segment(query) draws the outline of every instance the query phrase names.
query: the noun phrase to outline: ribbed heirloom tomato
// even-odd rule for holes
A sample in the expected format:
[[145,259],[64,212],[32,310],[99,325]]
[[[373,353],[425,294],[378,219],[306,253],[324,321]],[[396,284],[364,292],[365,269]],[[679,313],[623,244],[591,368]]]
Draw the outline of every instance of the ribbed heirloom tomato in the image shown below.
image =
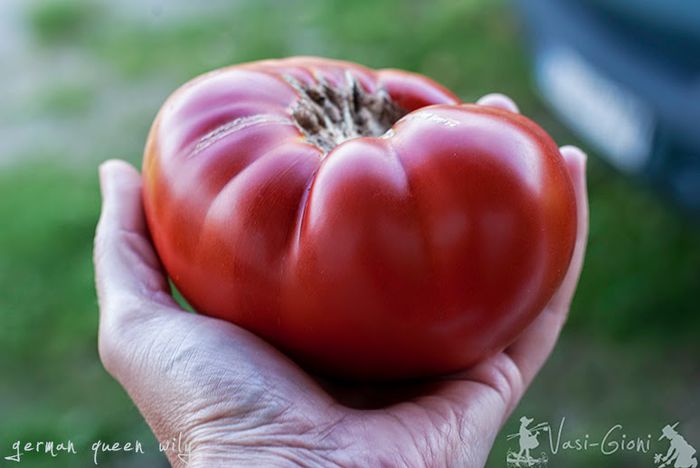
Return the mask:
[[375,71],[347,62],[305,57],[247,63],[204,74],[183,86],[167,100],[152,126],[144,157],[144,203],[150,232],[162,262],[177,288],[199,312],[236,323],[262,337],[313,370],[349,378],[380,379],[426,376],[460,370],[504,348],[538,315],[561,282],[569,264],[576,233],[575,194],[558,147],[542,129],[526,118],[497,108],[462,103],[450,91],[422,76],[398,70]]

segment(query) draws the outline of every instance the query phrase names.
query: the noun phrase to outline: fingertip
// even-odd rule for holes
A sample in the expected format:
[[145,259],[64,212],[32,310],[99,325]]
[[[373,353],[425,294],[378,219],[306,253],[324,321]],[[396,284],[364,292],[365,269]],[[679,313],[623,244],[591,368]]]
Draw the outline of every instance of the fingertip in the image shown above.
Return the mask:
[[122,177],[127,177],[131,178],[139,175],[138,171],[130,164],[125,161],[117,159],[110,159],[101,163],[99,167],[99,174],[102,181],[110,181],[121,176]]
[[131,165],[123,160],[111,159],[100,164],[98,171],[103,198],[107,196],[112,192],[125,185],[140,184],[140,173]]
[[585,190],[586,177],[587,155],[579,148],[575,146],[561,146],[560,152],[566,163],[569,174],[577,186],[581,186],[580,188]]
[[572,145],[565,145],[560,148],[560,152],[567,162],[568,163],[574,163],[578,167],[585,170],[587,162],[587,155],[584,151],[577,147]]
[[509,97],[503,94],[499,93],[492,93],[485,95],[478,100],[477,104],[501,109],[516,113],[519,113],[519,109],[516,103]]
[[[583,261],[583,254],[588,234],[588,228],[589,208],[587,182],[586,172],[587,156],[580,148],[573,146],[564,146],[560,148],[561,155],[565,158],[568,170],[572,180],[576,197],[577,207],[578,229],[578,237],[576,251],[572,265],[577,272],[575,277],[577,278]],[[571,293],[573,296],[573,289]]]
[[102,211],[100,219],[104,229],[126,228],[130,230],[141,231],[144,225],[141,201],[141,175],[131,164],[121,160],[108,160],[101,164],[99,168],[100,187],[102,196]]

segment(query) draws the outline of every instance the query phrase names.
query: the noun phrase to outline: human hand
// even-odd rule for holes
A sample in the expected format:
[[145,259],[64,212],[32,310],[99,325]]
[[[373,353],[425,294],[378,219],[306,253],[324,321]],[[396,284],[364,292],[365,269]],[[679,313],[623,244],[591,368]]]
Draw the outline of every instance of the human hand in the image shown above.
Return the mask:
[[[135,169],[122,161],[108,161],[100,167],[103,207],[96,235],[94,260],[100,309],[99,352],[105,367],[125,388],[160,442],[181,436],[190,453],[167,452],[173,466],[272,466],[297,464],[307,466],[484,466],[497,433],[554,347],[567,315],[581,270],[588,233],[588,208],[585,181],[585,155],[575,147],[562,147],[561,151],[574,184],[578,208],[578,237],[569,270],[557,293],[539,316],[507,350],[461,373],[422,383],[373,386],[355,386],[316,379],[270,345],[249,332],[230,323],[184,311],[171,297],[169,283],[148,236],[141,199],[141,177]],[[518,111],[514,103],[503,95],[487,95],[478,103]]]

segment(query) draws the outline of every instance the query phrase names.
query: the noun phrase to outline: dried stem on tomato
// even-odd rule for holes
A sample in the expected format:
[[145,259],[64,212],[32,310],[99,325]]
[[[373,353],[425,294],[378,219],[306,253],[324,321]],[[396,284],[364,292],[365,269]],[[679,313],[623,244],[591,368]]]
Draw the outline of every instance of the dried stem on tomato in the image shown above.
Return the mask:
[[397,121],[408,112],[396,104],[385,90],[379,89],[374,92],[368,92],[351,74],[347,72],[345,86],[335,87],[324,81],[311,86],[306,86],[289,76],[284,77],[301,95],[292,110],[293,121],[303,133],[308,141],[328,153],[332,148],[349,139],[366,136],[381,136]]

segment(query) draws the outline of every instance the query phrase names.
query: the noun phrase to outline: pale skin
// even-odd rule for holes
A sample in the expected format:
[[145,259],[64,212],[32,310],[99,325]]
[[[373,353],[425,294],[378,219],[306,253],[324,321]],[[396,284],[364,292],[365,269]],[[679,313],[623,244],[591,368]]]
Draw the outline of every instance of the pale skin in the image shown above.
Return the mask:
[[[123,161],[110,160],[99,167],[103,204],[96,235],[94,259],[100,311],[99,350],[104,366],[126,390],[160,441],[180,436],[191,448],[189,456],[178,457],[174,451],[167,453],[173,466],[207,467],[228,466],[446,466],[479,467],[485,464],[496,435],[552,351],[568,314],[582,266],[588,234],[588,210],[585,173],[586,155],[579,149],[568,146],[560,148],[577,193],[578,233],[572,261],[562,285],[539,316],[508,349],[465,371],[426,383],[373,386],[355,386],[328,382],[310,375],[266,342],[230,323],[184,311],[171,296],[169,284],[147,234],[141,198],[141,175]],[[515,103],[501,94],[485,95],[478,103],[518,111]]]

